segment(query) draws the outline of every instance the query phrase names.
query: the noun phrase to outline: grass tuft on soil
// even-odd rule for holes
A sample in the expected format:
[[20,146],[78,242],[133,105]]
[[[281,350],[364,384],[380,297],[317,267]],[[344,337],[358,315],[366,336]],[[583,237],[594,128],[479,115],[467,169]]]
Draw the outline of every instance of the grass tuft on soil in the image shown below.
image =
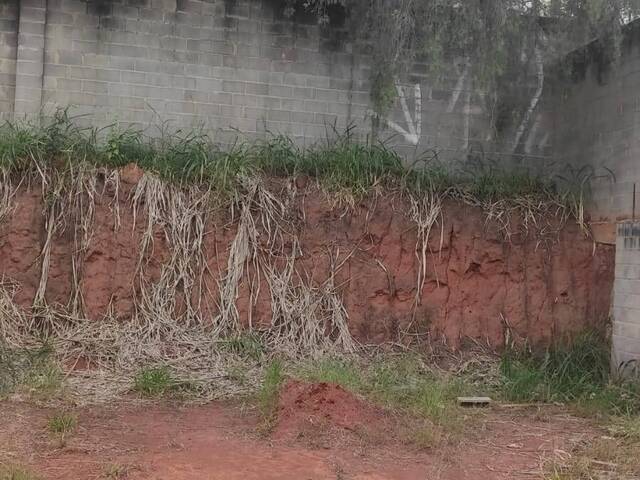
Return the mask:
[[262,424],[260,429],[263,433],[267,433],[271,430],[276,419],[279,394],[280,388],[285,379],[283,362],[277,358],[271,360],[265,370],[264,378],[257,394],[257,400],[262,419]]
[[465,392],[464,383],[448,375],[440,375],[426,366],[421,358],[416,355],[397,356],[376,358],[369,362],[364,362],[360,359],[350,359],[326,358],[321,360],[307,363],[297,370],[297,375],[308,381],[335,383],[346,389],[362,395],[377,404],[389,410],[407,414],[426,420],[424,424],[418,423],[411,431],[409,441],[422,447],[432,447],[448,441],[458,435],[462,429],[462,423],[466,414],[456,405],[456,398]]
[[134,390],[144,396],[149,397],[157,397],[165,394],[172,390],[175,386],[175,382],[168,367],[164,366],[158,367],[145,367],[138,371],[134,378]]
[[60,412],[53,415],[49,420],[47,426],[49,431],[55,434],[66,435],[74,431],[77,425],[77,417],[73,414],[66,412]]

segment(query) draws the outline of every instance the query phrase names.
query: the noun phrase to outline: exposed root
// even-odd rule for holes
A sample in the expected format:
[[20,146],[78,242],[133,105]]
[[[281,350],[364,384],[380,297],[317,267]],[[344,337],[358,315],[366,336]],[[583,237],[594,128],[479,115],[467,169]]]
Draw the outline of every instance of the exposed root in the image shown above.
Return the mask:
[[0,170],[0,225],[2,225],[12,214],[15,209],[14,199],[18,186],[14,186],[9,174],[6,170]]
[[30,327],[30,322],[27,314],[15,303],[13,299],[19,288],[19,285],[3,277],[0,281],[0,339],[11,348],[15,349],[28,347],[30,343],[28,340]]
[[64,229],[65,217],[64,193],[65,185],[62,176],[59,172],[54,171],[49,175],[40,169],[42,181],[42,190],[44,202],[45,234],[45,239],[40,253],[41,267],[41,272],[39,284],[35,294],[33,305],[35,311],[46,307],[45,297],[50,265],[51,250],[54,238],[56,234]]
[[109,205],[114,217],[114,231],[119,231],[121,223],[119,202],[120,200],[120,175],[118,170],[111,170],[109,171],[103,171],[104,175],[104,185],[102,193],[103,196],[108,189],[111,193],[112,199]]
[[95,170],[82,164],[77,169],[71,168],[70,175],[70,183],[67,195],[67,204],[72,216],[72,224],[74,232],[74,249],[72,255],[72,287],[71,296],[68,308],[74,316],[82,316],[84,312],[84,305],[82,279],[82,274],[85,254],[88,250],[93,233],[93,225],[94,219],[97,175]]
[[[236,305],[240,283],[246,275],[250,286],[250,305],[254,305],[259,294],[260,284],[260,256],[271,257],[279,255],[282,250],[288,222],[286,218],[287,206],[274,195],[268,191],[258,177],[245,177],[241,180],[243,191],[234,201],[232,208],[240,210],[236,235],[231,245],[227,265],[227,272],[220,282],[219,314],[215,322],[217,331],[229,335],[237,334],[241,329],[240,320]],[[249,330],[253,328],[250,307],[248,321]]]
[[335,285],[335,276],[337,271],[346,261],[336,265],[336,256],[331,255],[331,272],[329,278],[317,288],[309,285],[310,281],[304,282],[295,269],[295,260],[300,254],[300,248],[296,241],[293,247],[291,255],[285,259],[285,265],[280,269],[273,265],[265,265],[266,278],[270,286],[272,313],[272,326],[268,334],[269,345],[273,350],[283,352],[292,357],[320,355],[329,352],[351,353],[356,350],[357,346],[348,329],[348,315]]
[[[146,227],[141,240],[141,248],[138,265],[138,276],[140,283],[140,297],[137,302],[138,314],[147,319],[160,318],[181,318],[188,323],[202,324],[201,303],[205,293],[203,278],[206,267],[206,259],[203,249],[206,217],[208,213],[211,192],[201,190],[195,187],[181,188],[167,184],[152,174],[145,174],[140,181],[133,195],[132,201],[134,214],[134,222],[143,206],[146,217]],[[169,259],[162,267],[159,280],[151,285],[145,270],[146,263],[153,253],[154,243],[154,232],[155,228],[161,228],[164,234],[166,244],[170,252]],[[184,305],[177,305],[178,298]]]
[[417,235],[416,252],[416,257],[418,261],[418,269],[415,301],[415,305],[418,306],[422,303],[422,294],[427,274],[427,250],[432,228],[440,218],[441,228],[440,245],[442,248],[444,229],[442,214],[442,201],[439,195],[434,192],[431,192],[419,198],[410,195],[409,199],[411,204],[409,213],[410,217],[415,223],[418,229]]

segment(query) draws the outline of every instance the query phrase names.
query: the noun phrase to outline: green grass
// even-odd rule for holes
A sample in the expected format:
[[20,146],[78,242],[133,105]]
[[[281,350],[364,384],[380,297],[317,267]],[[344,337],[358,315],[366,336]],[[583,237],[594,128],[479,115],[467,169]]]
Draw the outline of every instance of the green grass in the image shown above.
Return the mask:
[[77,417],[73,414],[65,412],[59,412],[52,416],[49,420],[47,426],[49,431],[55,434],[66,435],[74,431],[77,425]]
[[519,402],[559,402],[571,404],[580,412],[590,415],[606,414],[617,415],[627,415],[640,412],[640,385],[613,379],[610,373],[610,362],[609,347],[598,335],[586,333],[579,336],[569,345],[558,345],[541,354],[536,354],[520,351],[508,351],[503,355],[501,364],[502,382],[500,394],[505,400]]
[[262,431],[269,431],[274,423],[277,407],[280,387],[284,380],[284,367],[282,362],[278,359],[273,359],[266,368],[264,378],[257,396],[258,404],[263,421]]
[[221,342],[221,346],[228,351],[229,351],[242,357],[254,360],[260,360],[266,351],[266,348],[260,336],[252,332],[242,333],[227,339]]
[[207,134],[196,131],[170,131],[163,127],[158,138],[149,138],[141,131],[119,129],[117,125],[102,130],[78,128],[67,110],[59,110],[48,123],[38,126],[26,123],[7,123],[0,128],[0,169],[16,174],[33,173],[45,167],[67,170],[75,163],[84,162],[98,166],[118,168],[131,162],[170,181],[204,184],[219,192],[231,192],[239,187],[239,177],[254,174],[282,177],[302,175],[316,179],[328,190],[349,192],[356,197],[365,195],[377,187],[415,192],[436,191],[458,197],[462,194],[482,200],[494,200],[500,198],[518,198],[523,196],[562,201],[562,195],[554,190],[550,182],[536,176],[506,171],[494,166],[477,165],[454,171],[427,157],[419,159],[408,167],[399,155],[384,144],[362,144],[355,142],[349,130],[325,143],[308,148],[300,148],[289,138],[277,136],[251,144],[240,141],[222,151]]
[[0,480],[39,480],[40,477],[37,476],[27,469],[23,467],[15,465],[5,465],[0,463]]
[[363,395],[386,408],[411,414],[428,420],[435,429],[427,427],[418,429],[415,433],[419,444],[429,444],[459,432],[463,415],[456,403],[456,397],[465,392],[464,381],[452,376],[438,376],[425,367],[418,356],[406,355],[405,356],[377,359],[370,363],[329,358],[307,364],[297,373],[304,379],[315,382],[329,382],[338,384],[349,390]]
[[134,390],[146,397],[155,397],[164,395],[173,389],[176,385],[168,368],[163,366],[161,367],[147,367],[140,370],[134,377]]

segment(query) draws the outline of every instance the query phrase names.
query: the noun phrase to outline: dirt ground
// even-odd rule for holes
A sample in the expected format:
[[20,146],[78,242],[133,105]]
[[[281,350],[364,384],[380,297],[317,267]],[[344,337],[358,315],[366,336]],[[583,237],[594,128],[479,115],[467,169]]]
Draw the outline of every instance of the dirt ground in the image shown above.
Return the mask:
[[[372,441],[347,435],[323,437],[323,442],[315,442],[313,428],[323,429],[312,416],[308,417],[310,428],[293,436],[260,433],[261,420],[257,413],[238,404],[212,403],[202,406],[188,406],[170,402],[142,403],[138,401],[124,401],[110,406],[90,407],[74,410],[78,422],[74,432],[63,439],[48,432],[47,423],[56,410],[8,400],[0,403],[0,463],[25,466],[40,478],[50,480],[90,479],[175,480],[325,480],[415,480],[540,479],[545,462],[572,449],[575,443],[595,438],[599,433],[585,422],[551,406],[545,410],[496,408],[474,412],[462,438],[455,444],[425,450],[403,442]],[[350,430],[353,426],[333,417],[328,420]],[[393,422],[385,422],[383,427],[390,429],[389,438],[393,437]],[[308,415],[308,409],[302,408],[302,416]]]

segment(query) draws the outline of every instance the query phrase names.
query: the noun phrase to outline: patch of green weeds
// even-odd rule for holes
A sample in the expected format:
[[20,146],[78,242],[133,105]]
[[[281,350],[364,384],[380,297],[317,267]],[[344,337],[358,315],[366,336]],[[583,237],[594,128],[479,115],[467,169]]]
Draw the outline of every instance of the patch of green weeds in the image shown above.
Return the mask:
[[506,351],[501,360],[502,385],[499,392],[505,400],[518,402],[561,402],[571,404],[579,412],[589,415],[628,415],[640,412],[640,385],[617,380],[611,377],[609,347],[597,334],[585,333],[576,338],[571,344],[554,346],[540,355],[526,351]]
[[229,351],[240,356],[257,361],[261,359],[264,354],[266,349],[261,337],[257,334],[253,332],[240,334],[225,340],[221,343],[224,348]]
[[77,416],[71,413],[65,412],[60,412],[53,415],[49,420],[47,424],[47,428],[51,433],[65,436],[73,432],[77,425]]
[[248,175],[285,176],[304,175],[315,179],[328,190],[349,192],[353,197],[361,197],[379,187],[416,193],[435,192],[460,198],[460,192],[479,201],[533,197],[559,204],[567,203],[567,197],[546,181],[537,176],[504,170],[489,162],[479,167],[453,170],[440,164],[432,157],[419,158],[413,165],[406,165],[400,155],[384,143],[356,143],[349,127],[343,132],[328,132],[326,142],[307,148],[299,148],[290,137],[277,136],[255,143],[237,142],[223,152],[204,131],[170,131],[166,124],[160,126],[160,135],[148,136],[137,130],[123,130],[116,125],[100,131],[77,127],[69,110],[58,110],[46,124],[34,124],[17,122],[0,125],[0,168],[11,173],[34,172],[42,168],[71,169],[73,162],[84,162],[102,167],[117,168],[132,162],[146,171],[154,172],[168,181],[203,184],[220,193],[230,193],[241,187],[241,178]]
[[260,430],[267,433],[272,429],[276,414],[280,387],[284,380],[284,367],[282,361],[278,359],[273,359],[266,368],[264,378],[257,397],[259,407],[263,421]]
[[370,363],[330,358],[307,364],[299,372],[300,376],[310,381],[336,383],[347,389],[363,395],[375,402],[389,409],[411,414],[422,419],[426,422],[417,422],[411,434],[412,442],[422,446],[432,446],[458,434],[461,430],[464,417],[456,402],[456,398],[464,391],[464,381],[448,376],[438,376],[425,367],[418,356],[406,355],[402,356],[377,359]]
[[165,366],[158,367],[147,367],[140,370],[134,377],[134,390],[144,396],[149,397],[156,397],[164,395],[176,387],[176,383],[172,377],[169,369]]

